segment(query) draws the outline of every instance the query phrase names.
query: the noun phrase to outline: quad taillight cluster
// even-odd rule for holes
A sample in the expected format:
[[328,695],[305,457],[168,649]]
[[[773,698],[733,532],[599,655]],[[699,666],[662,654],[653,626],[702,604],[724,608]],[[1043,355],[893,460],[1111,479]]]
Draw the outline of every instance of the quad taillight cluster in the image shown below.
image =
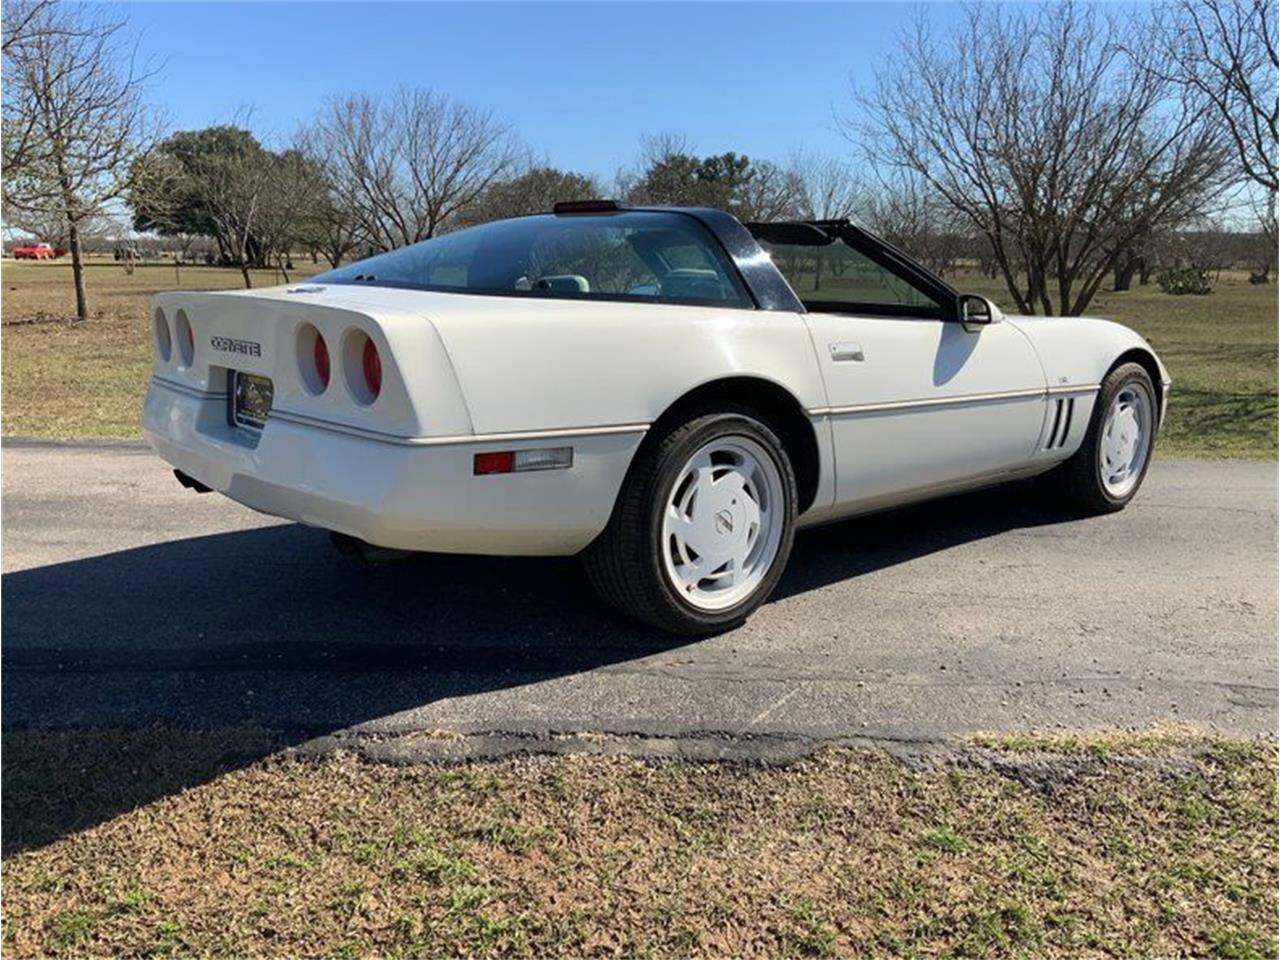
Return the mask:
[[[313,324],[303,322],[297,331],[297,363],[304,387],[313,397],[327,392],[333,377],[334,364],[339,367],[350,395],[361,405],[370,405],[380,396],[383,378],[381,356],[377,346],[365,331],[352,327],[342,333],[340,352],[334,357],[324,336]],[[194,365],[196,346],[193,327],[185,311],[180,309],[173,314],[172,323],[163,309],[156,309],[153,316],[153,333],[156,352],[163,363],[170,363],[176,352],[179,368],[188,369]],[[234,360],[228,359],[228,366],[234,366]]]

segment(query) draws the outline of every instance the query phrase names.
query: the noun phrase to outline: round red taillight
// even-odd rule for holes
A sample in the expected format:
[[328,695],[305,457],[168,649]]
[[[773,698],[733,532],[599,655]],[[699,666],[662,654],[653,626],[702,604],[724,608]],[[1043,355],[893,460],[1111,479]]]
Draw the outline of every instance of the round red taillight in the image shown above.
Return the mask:
[[364,378],[372,399],[376,399],[380,392],[382,377],[382,370],[379,352],[372,340],[366,339],[362,354],[362,365]]
[[330,378],[330,357],[323,336],[317,334],[314,339],[313,356],[315,371],[322,389],[327,388]]

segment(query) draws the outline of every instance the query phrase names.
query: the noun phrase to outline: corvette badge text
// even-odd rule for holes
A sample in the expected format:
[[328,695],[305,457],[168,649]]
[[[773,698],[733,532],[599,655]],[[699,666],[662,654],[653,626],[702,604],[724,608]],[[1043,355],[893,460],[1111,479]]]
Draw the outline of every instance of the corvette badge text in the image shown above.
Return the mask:
[[215,336],[210,338],[210,344],[215,350],[257,357],[261,356],[261,347],[258,342],[231,338],[223,336]]

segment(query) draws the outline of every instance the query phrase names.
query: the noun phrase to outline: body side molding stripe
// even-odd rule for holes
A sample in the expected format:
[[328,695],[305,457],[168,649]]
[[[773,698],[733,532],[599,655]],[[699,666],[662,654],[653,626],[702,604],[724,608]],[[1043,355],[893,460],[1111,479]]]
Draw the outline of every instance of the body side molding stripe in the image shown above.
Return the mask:
[[1100,383],[1094,383],[1090,384],[1068,385],[1053,386],[1046,389],[1046,393],[1050,395],[1092,392],[1097,392],[1100,388]]
[[813,408],[806,411],[811,417],[840,416],[964,404],[1001,402],[1007,400],[1040,397],[1062,394],[1097,392],[1099,384],[1081,384],[977,394],[969,394],[950,397],[893,401],[823,408]]
[[590,436],[643,433],[649,429],[649,423],[640,423],[498,433],[439,436],[402,436],[318,419],[287,410],[272,410],[269,418],[300,425],[345,434],[374,441],[407,446],[441,446],[501,442],[516,442]]

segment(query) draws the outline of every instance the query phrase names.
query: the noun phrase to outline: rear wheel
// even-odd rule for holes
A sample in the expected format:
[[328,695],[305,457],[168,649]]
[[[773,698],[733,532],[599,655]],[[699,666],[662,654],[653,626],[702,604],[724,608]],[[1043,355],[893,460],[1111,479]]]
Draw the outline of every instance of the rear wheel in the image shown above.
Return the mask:
[[1156,435],[1158,410],[1153,383],[1145,368],[1136,363],[1126,363],[1113,370],[1102,383],[1086,435],[1078,451],[1056,470],[1054,475],[1070,505],[1090,513],[1105,513],[1123,509],[1136,494],[1148,469]]
[[797,508],[796,481],[784,446],[770,427],[746,410],[729,409],[696,416],[643,447],[629,473],[608,527],[582,556],[591,583],[605,600],[632,616],[671,631],[693,635],[713,633],[740,624],[773,590],[790,554]]

